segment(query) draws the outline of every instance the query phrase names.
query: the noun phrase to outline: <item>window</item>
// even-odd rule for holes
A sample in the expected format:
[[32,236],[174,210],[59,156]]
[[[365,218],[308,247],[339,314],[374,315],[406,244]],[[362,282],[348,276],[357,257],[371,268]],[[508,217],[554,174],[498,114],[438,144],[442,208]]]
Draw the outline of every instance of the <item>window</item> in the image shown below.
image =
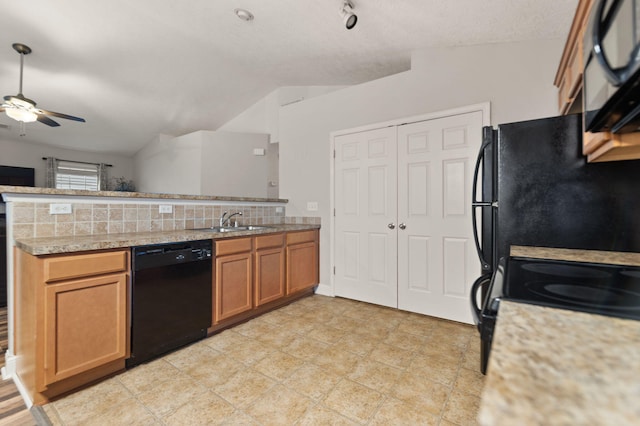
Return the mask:
[[86,163],[58,160],[55,169],[55,188],[60,189],[85,190],[91,190],[96,191],[100,188],[99,169],[99,165]]

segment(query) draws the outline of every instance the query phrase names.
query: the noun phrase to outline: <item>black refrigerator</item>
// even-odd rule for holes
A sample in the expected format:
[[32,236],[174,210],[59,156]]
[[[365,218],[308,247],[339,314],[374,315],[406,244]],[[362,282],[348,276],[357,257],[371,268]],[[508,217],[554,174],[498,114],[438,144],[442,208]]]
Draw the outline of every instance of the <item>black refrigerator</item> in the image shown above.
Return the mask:
[[537,246],[561,248],[640,252],[640,160],[588,163],[582,152],[582,114],[569,115],[500,125],[495,129],[488,127],[483,128],[483,141],[476,165],[473,190],[473,223],[477,249],[482,265],[482,275],[479,279],[488,282],[500,258],[509,256],[509,246],[514,245]]

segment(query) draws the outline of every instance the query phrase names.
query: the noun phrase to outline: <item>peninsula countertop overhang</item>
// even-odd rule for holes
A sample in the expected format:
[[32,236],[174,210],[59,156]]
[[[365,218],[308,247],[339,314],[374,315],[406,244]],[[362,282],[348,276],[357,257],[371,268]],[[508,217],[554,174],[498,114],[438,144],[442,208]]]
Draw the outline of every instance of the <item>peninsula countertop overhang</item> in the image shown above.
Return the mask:
[[637,403],[640,398],[638,379],[640,375],[640,321],[631,320],[514,302],[502,301],[500,309],[478,421],[485,426],[568,424],[584,425],[591,424],[636,425],[640,419],[640,409]]
[[0,194],[22,195],[31,197],[36,196],[80,197],[87,198],[105,198],[128,199],[134,201],[137,199],[149,199],[183,201],[198,201],[205,202],[210,201],[229,202],[274,203],[286,204],[289,200],[285,199],[251,197],[225,196],[194,195],[182,194],[148,193],[140,192],[108,191],[71,190],[37,187],[9,186],[4,186],[0,185]]

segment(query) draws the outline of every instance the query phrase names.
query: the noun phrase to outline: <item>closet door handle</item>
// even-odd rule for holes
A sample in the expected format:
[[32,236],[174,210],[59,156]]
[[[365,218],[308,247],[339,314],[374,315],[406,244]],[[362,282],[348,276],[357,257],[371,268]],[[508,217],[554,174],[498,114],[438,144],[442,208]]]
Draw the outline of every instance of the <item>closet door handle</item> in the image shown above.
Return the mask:
[[399,223],[399,228],[402,230],[406,229],[406,225],[405,223],[401,223],[400,225]]
[[395,230],[395,224],[393,223],[389,223],[388,226],[388,228],[393,230],[394,228]]

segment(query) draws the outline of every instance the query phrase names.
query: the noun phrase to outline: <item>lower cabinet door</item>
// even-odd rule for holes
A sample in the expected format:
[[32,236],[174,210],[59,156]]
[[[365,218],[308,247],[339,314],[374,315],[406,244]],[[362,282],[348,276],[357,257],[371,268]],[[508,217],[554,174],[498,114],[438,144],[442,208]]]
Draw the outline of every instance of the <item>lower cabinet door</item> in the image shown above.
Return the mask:
[[251,252],[248,252],[231,255],[216,257],[215,266],[215,302],[213,320],[217,323],[233,316],[252,309],[252,283]]
[[257,307],[267,303],[281,298],[285,296],[285,261],[284,250],[281,246],[276,248],[266,249],[256,251],[254,272],[255,276],[255,303]]
[[287,275],[286,281],[287,283],[287,295],[310,288],[318,284],[319,280],[318,265],[318,244],[314,242],[308,242],[306,243],[289,245],[286,249]]
[[65,379],[127,356],[128,345],[127,320],[127,274],[114,274],[106,276],[49,284],[45,288],[45,337],[44,341],[45,361],[44,381],[46,385]]

